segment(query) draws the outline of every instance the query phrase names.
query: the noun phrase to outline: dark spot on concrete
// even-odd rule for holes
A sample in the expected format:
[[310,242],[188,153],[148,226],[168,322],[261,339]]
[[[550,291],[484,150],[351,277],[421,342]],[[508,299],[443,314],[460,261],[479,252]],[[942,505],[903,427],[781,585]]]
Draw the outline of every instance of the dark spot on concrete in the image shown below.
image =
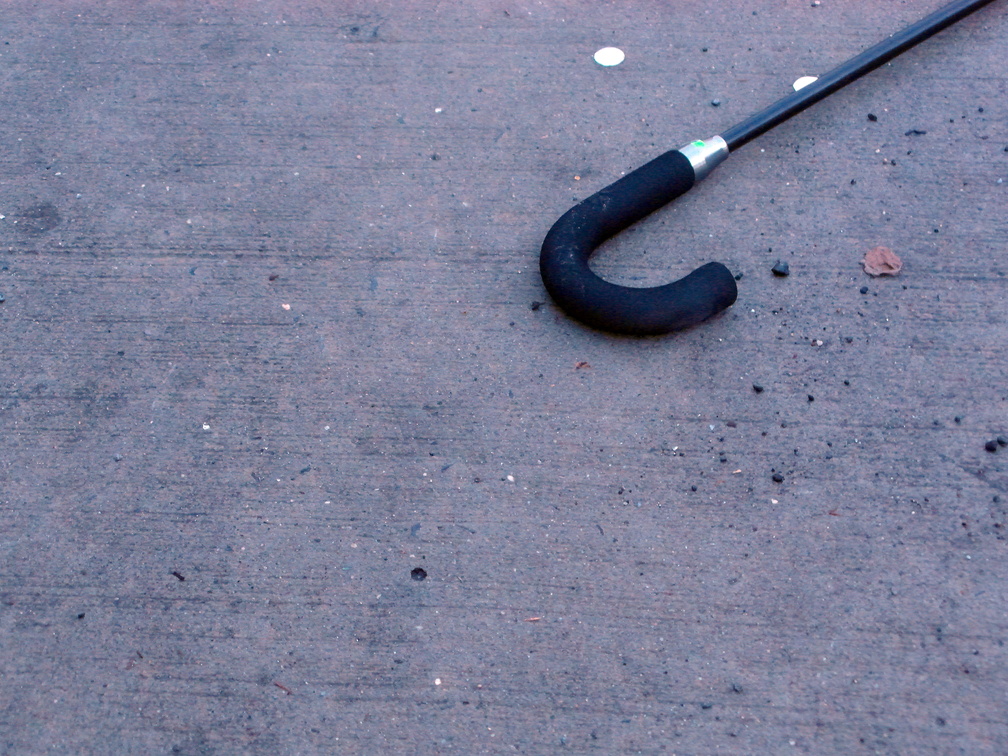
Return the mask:
[[537,311],[544,303],[539,301],[533,301],[530,305],[530,309],[533,311]]
[[185,577],[177,571],[172,571],[170,574],[177,578],[180,582],[184,582],[185,581]]
[[77,619],[80,620],[84,619],[85,618],[85,614],[86,613],[82,612],[77,615]]
[[35,236],[43,234],[51,230],[60,224],[61,218],[55,206],[50,203],[42,203],[23,210],[18,216],[18,225],[22,232]]
[[905,136],[913,136],[926,135],[928,131],[914,128],[905,132]]
[[426,570],[420,567],[416,567],[411,570],[411,578],[416,581],[422,581],[427,578],[427,574]]

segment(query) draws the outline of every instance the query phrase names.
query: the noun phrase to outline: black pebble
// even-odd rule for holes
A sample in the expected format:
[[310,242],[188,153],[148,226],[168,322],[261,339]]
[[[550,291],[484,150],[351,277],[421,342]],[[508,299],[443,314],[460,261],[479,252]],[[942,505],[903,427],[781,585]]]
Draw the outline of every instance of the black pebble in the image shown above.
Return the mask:
[[774,482],[781,483],[784,481],[784,476],[780,473],[776,473],[776,472],[772,474],[772,479]]
[[1000,435],[996,439],[997,443],[1001,446],[1008,446],[1008,437]]
[[0,294],[0,303],[2,303],[5,301],[5,297],[1,292]]
[[539,301],[533,301],[530,305],[530,309],[533,311],[537,311],[544,303]]
[[814,400],[814,396],[810,394],[807,395],[808,399],[808,402],[813,402]]
[[424,569],[420,567],[416,567],[411,570],[411,578],[416,581],[422,581],[426,579],[428,573]]
[[771,270],[776,276],[785,277],[789,275],[789,266],[787,262],[782,261],[778,260]]
[[721,102],[719,99],[715,99],[711,101],[711,105],[715,107],[716,107],[720,106]]
[[962,417],[960,416],[956,416],[954,417],[954,421],[956,424],[960,424],[962,420]]
[[990,440],[985,443],[985,450],[991,453],[996,452],[998,448],[998,442],[995,440]]
[[761,384],[755,383],[751,385],[755,393],[761,393],[764,391],[764,387]]
[[849,379],[845,379],[842,383],[846,386],[850,386],[850,382]]
[[862,286],[859,291],[862,295],[867,294],[869,290],[867,286]]
[[734,278],[736,281],[740,281],[743,277],[744,274],[743,273],[739,273],[735,275]]
[[84,619],[85,617],[85,613],[82,612],[77,615],[77,619],[80,620]]
[[691,490],[692,492],[696,492],[697,490],[697,486],[695,485],[691,485]]
[[877,115],[876,115],[872,113],[868,113],[867,117],[869,121],[876,122],[878,119]]

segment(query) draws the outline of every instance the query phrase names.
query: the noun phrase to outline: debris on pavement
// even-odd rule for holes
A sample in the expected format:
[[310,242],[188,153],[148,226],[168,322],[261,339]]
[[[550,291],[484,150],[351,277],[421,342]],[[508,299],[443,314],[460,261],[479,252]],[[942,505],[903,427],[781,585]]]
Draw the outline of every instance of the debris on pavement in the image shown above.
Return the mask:
[[903,264],[901,259],[889,248],[882,246],[876,246],[867,252],[863,260],[864,269],[867,274],[876,277],[886,275],[894,276],[899,274]]

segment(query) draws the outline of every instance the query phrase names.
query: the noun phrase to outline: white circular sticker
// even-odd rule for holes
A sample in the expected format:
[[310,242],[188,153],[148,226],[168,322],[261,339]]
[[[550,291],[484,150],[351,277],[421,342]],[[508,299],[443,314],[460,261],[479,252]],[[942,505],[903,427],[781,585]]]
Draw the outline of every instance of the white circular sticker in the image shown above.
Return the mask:
[[792,86],[793,86],[794,91],[798,91],[803,88],[813,83],[818,80],[818,76],[802,76],[795,81]]
[[618,65],[624,61],[626,55],[619,48],[611,47],[605,47],[597,51],[594,55],[594,60],[597,64],[608,67]]

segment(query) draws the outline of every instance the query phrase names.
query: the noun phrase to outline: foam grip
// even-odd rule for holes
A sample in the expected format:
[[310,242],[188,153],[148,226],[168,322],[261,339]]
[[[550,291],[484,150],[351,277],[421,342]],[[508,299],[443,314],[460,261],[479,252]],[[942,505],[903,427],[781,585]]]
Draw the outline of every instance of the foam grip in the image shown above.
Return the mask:
[[554,301],[570,316],[596,329],[617,333],[637,335],[657,335],[690,327],[731,306],[737,299],[736,281],[730,271],[720,262],[707,263],[681,279],[662,286],[646,288],[627,287],[607,282],[591,271],[587,262],[595,249],[603,242],[690,189],[694,182],[694,171],[687,157],[676,149],[665,153],[589,197],[565,213],[553,226],[543,242],[540,258],[540,270],[545,287]]

